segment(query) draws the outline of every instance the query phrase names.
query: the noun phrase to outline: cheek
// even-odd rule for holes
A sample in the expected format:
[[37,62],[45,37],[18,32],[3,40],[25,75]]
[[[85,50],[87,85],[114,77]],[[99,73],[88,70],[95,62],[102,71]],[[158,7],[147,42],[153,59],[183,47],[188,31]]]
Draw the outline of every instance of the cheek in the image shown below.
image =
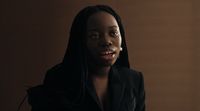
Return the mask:
[[120,36],[119,40],[119,44],[121,48],[122,41],[122,38]]
[[122,43],[122,40],[120,36],[119,39],[115,41],[116,46],[120,48]]
[[122,41],[121,37],[120,37],[117,43],[118,51],[118,53],[119,55],[122,47],[120,46],[122,45]]
[[89,41],[88,40],[86,44],[88,52],[88,53],[93,54],[94,53],[96,48],[96,44],[93,42]]

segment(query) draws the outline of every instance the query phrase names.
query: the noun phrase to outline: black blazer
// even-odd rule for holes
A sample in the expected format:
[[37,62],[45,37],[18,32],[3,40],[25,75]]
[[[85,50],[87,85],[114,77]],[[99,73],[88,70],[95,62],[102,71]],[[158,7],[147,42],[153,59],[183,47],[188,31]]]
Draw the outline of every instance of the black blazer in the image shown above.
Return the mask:
[[[110,107],[110,111],[145,111],[145,98],[144,83],[142,73],[131,69],[125,68],[120,68],[112,67],[111,71],[109,75],[109,85]],[[65,91],[61,91],[51,90],[44,85],[37,86],[32,88],[28,89],[28,101],[29,103],[32,107],[32,111],[103,111],[100,107],[96,94],[94,90],[88,82],[86,89],[83,100],[78,104],[70,105],[71,102],[68,101]]]

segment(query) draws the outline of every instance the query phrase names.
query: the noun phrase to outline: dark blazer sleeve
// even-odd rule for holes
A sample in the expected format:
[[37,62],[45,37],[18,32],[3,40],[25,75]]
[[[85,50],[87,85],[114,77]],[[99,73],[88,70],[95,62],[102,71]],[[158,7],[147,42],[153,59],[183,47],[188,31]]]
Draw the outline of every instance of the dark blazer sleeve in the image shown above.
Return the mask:
[[31,111],[53,111],[53,109],[48,108],[50,107],[50,103],[51,99],[50,101],[47,94],[46,96],[45,89],[44,91],[43,86],[35,86],[37,87],[33,87],[27,90],[28,96],[28,102],[31,106]]
[[136,105],[136,110],[134,111],[145,111],[145,95],[144,84],[144,80],[143,76],[141,72],[138,72],[137,76],[138,74],[138,83],[136,87],[137,87],[136,94],[136,102],[137,100]]

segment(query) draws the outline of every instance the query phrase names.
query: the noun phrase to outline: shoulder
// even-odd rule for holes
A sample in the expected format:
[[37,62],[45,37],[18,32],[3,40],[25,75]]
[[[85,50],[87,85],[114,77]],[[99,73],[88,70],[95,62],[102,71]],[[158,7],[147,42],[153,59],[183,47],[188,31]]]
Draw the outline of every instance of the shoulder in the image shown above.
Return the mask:
[[116,69],[118,70],[120,77],[125,79],[129,78],[136,81],[141,80],[139,79],[143,78],[143,76],[142,72],[135,70],[134,70],[130,68],[120,68]]
[[44,85],[39,85],[28,89],[27,91],[28,97],[28,102],[31,106],[35,108],[43,106],[41,107],[47,107],[48,105],[48,96],[44,87],[42,86]]
[[58,79],[58,74],[60,73],[61,65],[59,64],[57,65],[56,65],[48,70],[47,71],[44,79],[43,84],[35,86],[32,87],[27,90],[28,99],[28,103],[32,106],[33,109],[37,109],[37,108],[41,109],[45,109],[48,108],[54,99],[55,91],[52,89],[55,89],[57,85],[55,84],[59,83],[56,81],[60,81]]
[[116,70],[118,70],[120,78],[121,78],[122,82],[125,82],[133,87],[135,87],[137,90],[140,86],[140,85],[144,83],[144,78],[142,72],[135,70],[134,70],[130,68],[119,68]]
[[58,75],[60,74],[61,70],[61,65],[59,64],[53,67],[48,70],[47,70],[45,78],[42,85],[38,85],[30,88],[27,90],[28,98],[28,103],[33,106],[35,107],[40,106],[44,106],[49,105],[49,102],[50,104],[53,98],[54,100],[54,94],[55,96],[56,90],[54,89],[58,88],[58,85],[57,85],[60,80],[59,81],[59,77]]

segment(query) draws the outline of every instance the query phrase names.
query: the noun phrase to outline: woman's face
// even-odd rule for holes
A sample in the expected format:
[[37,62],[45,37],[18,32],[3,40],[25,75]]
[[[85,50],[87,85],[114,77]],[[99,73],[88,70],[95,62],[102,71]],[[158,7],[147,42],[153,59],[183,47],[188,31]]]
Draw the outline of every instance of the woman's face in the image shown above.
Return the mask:
[[118,24],[115,18],[110,14],[106,12],[99,12],[90,16],[87,22],[86,44],[87,45],[88,53],[88,59],[90,63],[91,61],[94,65],[103,66],[110,66],[114,64],[118,57],[120,52],[121,44],[121,36]]

